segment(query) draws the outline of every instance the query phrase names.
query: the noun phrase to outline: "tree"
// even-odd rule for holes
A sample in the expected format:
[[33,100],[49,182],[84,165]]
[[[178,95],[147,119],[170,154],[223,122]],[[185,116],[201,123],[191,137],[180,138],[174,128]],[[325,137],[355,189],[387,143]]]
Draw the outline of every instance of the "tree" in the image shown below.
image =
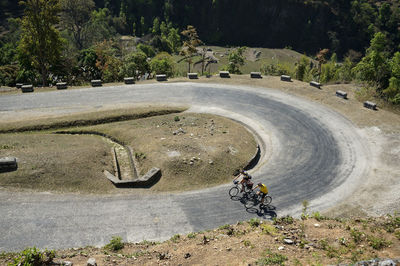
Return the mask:
[[22,21],[22,36],[18,48],[18,53],[20,58],[25,58],[23,67],[36,69],[40,72],[43,86],[46,86],[50,67],[60,60],[63,44],[63,40],[55,26],[59,22],[58,13],[61,9],[57,0],[27,0],[19,2],[25,6],[24,15]]
[[88,41],[92,44],[97,42],[101,42],[109,39],[116,34],[115,28],[111,25],[113,24],[112,17],[109,10],[106,8],[101,8],[103,9],[94,10],[91,15],[90,21],[88,27],[87,25],[88,31]]
[[241,66],[243,66],[245,62],[245,59],[243,54],[246,49],[246,47],[241,47],[234,50],[229,54],[228,59],[229,62],[227,66],[227,70],[231,73],[236,74],[241,74],[240,67]]
[[64,26],[68,31],[72,33],[76,47],[80,50],[83,48],[85,39],[87,33],[86,28],[90,20],[91,14],[95,7],[95,4],[93,0],[60,0],[61,8],[61,20]]
[[391,77],[389,80],[389,87],[383,91],[388,98],[388,100],[394,104],[400,104],[400,52],[396,52],[390,62],[391,73]]
[[164,52],[157,54],[151,61],[150,64],[152,72],[156,74],[166,74],[167,77],[170,77],[174,75],[174,62],[172,58],[168,53]]
[[387,42],[386,36],[383,33],[379,32],[375,34],[370,43],[370,47],[367,49],[365,57],[359,62],[355,68],[356,73],[361,80],[366,81],[376,86],[379,93],[388,86],[390,75],[390,71],[388,61]]
[[200,40],[195,27],[188,25],[186,30],[182,31],[181,33],[186,39],[183,44],[182,49],[180,53],[183,57],[184,55],[184,59],[188,64],[188,73],[190,73],[190,69],[192,62],[192,58],[196,55],[197,51],[196,47],[204,43]]
[[150,72],[150,67],[147,61],[147,57],[145,53],[144,53],[140,51],[138,52],[134,52],[125,57],[124,60],[123,65],[121,69],[121,76],[130,77],[134,77],[137,79],[141,76],[145,74]]

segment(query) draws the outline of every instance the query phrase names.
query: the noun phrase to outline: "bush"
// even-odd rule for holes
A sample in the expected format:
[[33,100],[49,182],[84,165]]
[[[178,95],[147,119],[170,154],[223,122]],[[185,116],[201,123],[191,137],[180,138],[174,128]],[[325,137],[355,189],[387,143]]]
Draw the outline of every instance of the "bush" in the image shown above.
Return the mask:
[[0,84],[3,85],[12,87],[15,86],[19,69],[17,65],[3,65],[5,66],[0,66]]
[[249,222],[249,224],[253,227],[258,227],[260,224],[260,220],[256,218],[252,218]]
[[172,58],[168,53],[162,52],[157,55],[151,60],[150,65],[152,72],[156,74],[166,74],[167,77],[171,77],[174,76],[175,63],[174,62]]
[[151,58],[155,56],[155,52],[152,46],[147,45],[143,44],[138,44],[137,46],[137,50],[138,50],[144,53],[146,56],[147,57]]
[[181,235],[177,234],[173,236],[172,236],[170,240],[175,243],[176,243],[180,240],[180,236]]
[[14,259],[14,264],[10,264],[13,265],[50,265],[55,257],[55,252],[51,250],[51,251],[46,250],[42,252],[38,249],[35,247],[31,247],[33,248],[28,248],[21,252],[19,256],[17,256],[19,257]]
[[263,256],[265,257],[259,259],[256,261],[256,265],[284,265],[284,262],[288,260],[289,259],[285,256],[278,253],[274,253],[270,250],[268,249],[264,252]]
[[121,237],[114,236],[110,241],[110,243],[105,246],[106,248],[110,250],[115,251],[121,250],[124,246],[124,244]]
[[264,64],[262,65],[260,70],[263,75],[279,76],[284,75],[290,75],[292,74],[292,70],[291,70],[289,65],[286,65],[278,63],[279,64]]

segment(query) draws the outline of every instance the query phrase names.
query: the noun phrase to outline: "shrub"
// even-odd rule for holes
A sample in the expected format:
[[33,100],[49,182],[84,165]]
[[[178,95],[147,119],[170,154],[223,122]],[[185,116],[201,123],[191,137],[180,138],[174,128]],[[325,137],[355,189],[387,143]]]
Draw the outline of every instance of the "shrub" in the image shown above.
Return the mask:
[[175,63],[174,62],[172,58],[168,53],[162,52],[157,55],[151,60],[150,65],[152,72],[156,74],[166,74],[167,77],[171,77],[174,76]]
[[273,226],[270,224],[263,224],[261,227],[263,233],[271,235],[276,235],[277,231],[277,229]]
[[42,252],[38,249],[35,247],[31,247],[33,248],[28,248],[21,252],[19,256],[18,257],[14,259],[14,265],[50,265],[55,257],[55,252],[46,250]]
[[249,224],[253,227],[258,227],[260,224],[260,220],[256,218],[252,218],[249,222]]
[[106,248],[110,250],[115,251],[121,250],[124,246],[124,244],[121,237],[114,236],[110,241],[110,243],[105,246]]
[[273,223],[276,224],[293,224],[294,222],[294,218],[288,215],[280,218],[274,218]]
[[291,67],[288,65],[286,65],[278,63],[279,64],[264,64],[262,65],[260,70],[262,74],[267,75],[276,76],[287,75],[291,75],[292,73]]
[[372,236],[368,236],[368,241],[370,246],[374,249],[379,250],[390,245],[391,243],[390,241],[386,241],[385,239],[377,237]]
[[155,56],[155,52],[152,46],[147,45],[143,44],[138,44],[137,46],[137,50],[141,51],[142,52],[148,57],[150,58]]
[[256,263],[258,265],[284,265],[284,262],[288,260],[289,259],[285,256],[278,253],[273,253],[271,250],[267,249],[264,253],[263,255],[264,257],[257,260]]
[[177,243],[179,241],[180,237],[180,236],[181,235],[177,234],[173,236],[172,236],[170,240],[175,243]]
[[175,116],[174,119],[175,122],[181,121],[180,120],[179,116]]
[[190,239],[192,239],[196,238],[196,233],[192,233],[194,232],[190,233],[186,236]]

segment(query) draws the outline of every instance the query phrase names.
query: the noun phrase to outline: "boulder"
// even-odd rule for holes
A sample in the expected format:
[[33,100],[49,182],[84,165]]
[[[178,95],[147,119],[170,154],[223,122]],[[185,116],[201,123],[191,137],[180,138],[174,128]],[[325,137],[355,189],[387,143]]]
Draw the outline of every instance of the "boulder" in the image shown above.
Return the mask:
[[30,92],[34,92],[34,90],[33,85],[22,85],[21,87],[21,91],[24,93]]
[[364,105],[365,108],[368,108],[373,110],[377,110],[377,106],[376,103],[368,101],[365,101],[363,105]]
[[281,75],[281,79],[280,77],[281,81],[285,81],[290,82],[291,80],[291,76],[285,75]]
[[198,73],[188,73],[187,75],[189,79],[198,79]]
[[230,74],[229,71],[220,71],[219,74],[221,78],[230,78]]
[[347,99],[347,93],[343,91],[339,90],[337,91],[336,92],[336,96],[341,97],[339,98]]
[[91,80],[91,86],[93,87],[102,86],[102,81],[100,80]]
[[312,81],[311,80],[310,85],[319,89],[320,89],[321,85],[321,83],[314,81]]
[[251,72],[250,75],[251,78],[262,78],[261,73],[259,72]]
[[124,83],[127,84],[135,84],[135,82],[134,77],[127,77],[125,78],[124,79]]
[[68,87],[66,82],[60,82],[56,83],[56,86],[58,90],[67,89],[67,87]]
[[156,76],[156,80],[159,81],[167,81],[167,77],[166,74],[159,74],[157,75]]

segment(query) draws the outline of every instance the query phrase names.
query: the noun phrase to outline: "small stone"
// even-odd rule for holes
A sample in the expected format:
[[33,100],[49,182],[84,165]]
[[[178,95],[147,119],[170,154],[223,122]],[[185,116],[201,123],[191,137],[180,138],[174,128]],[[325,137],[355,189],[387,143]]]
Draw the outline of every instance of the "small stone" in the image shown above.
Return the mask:
[[89,258],[87,262],[87,266],[97,266],[96,260],[93,258]]
[[192,256],[191,255],[190,253],[189,253],[185,253],[184,258],[186,259]]
[[228,247],[229,248],[226,248],[227,251],[231,251],[232,249]]
[[378,265],[381,266],[393,266],[397,265],[394,261],[390,259],[385,259],[387,260],[380,261]]
[[278,250],[282,251],[282,250],[286,249],[282,246],[281,246],[277,248],[279,249]]
[[290,239],[286,238],[283,240],[285,244],[290,244],[288,245],[294,244],[294,241]]
[[117,254],[117,257],[122,258],[123,258],[123,255],[121,254]]
[[211,160],[209,160],[209,164],[213,165],[211,164],[215,163]]
[[313,225],[315,226],[313,227],[315,227],[319,228],[320,226],[321,225],[317,223]]
[[189,164],[192,165],[195,163],[192,161],[190,161]]

